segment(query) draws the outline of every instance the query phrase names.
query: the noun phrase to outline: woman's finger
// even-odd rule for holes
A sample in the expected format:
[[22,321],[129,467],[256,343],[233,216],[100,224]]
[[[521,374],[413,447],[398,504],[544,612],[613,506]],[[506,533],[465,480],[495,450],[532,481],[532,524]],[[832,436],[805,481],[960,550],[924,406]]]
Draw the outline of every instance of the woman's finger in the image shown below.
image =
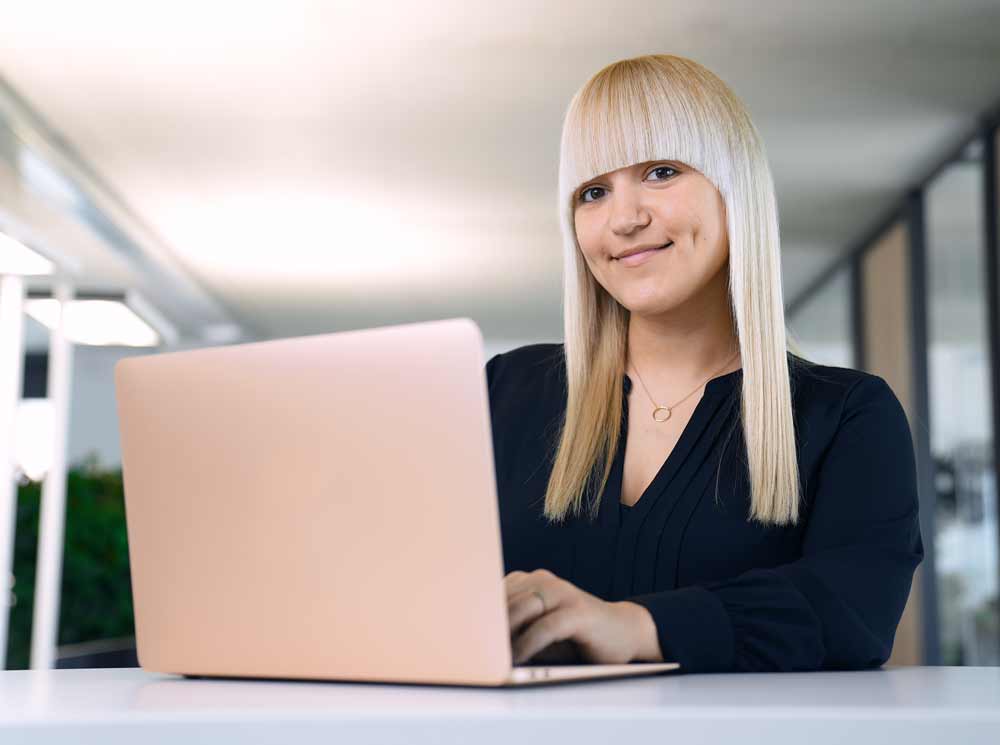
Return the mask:
[[513,655],[515,664],[522,664],[553,643],[570,639],[575,632],[576,622],[572,609],[560,609],[551,613],[547,613],[533,623],[518,637],[512,641]]
[[527,572],[516,570],[504,575],[504,582],[507,587],[514,583],[518,582],[524,578],[529,576]]
[[508,611],[511,636],[519,634],[525,625],[542,616],[550,607],[544,607],[540,598],[532,590],[523,590],[508,596]]

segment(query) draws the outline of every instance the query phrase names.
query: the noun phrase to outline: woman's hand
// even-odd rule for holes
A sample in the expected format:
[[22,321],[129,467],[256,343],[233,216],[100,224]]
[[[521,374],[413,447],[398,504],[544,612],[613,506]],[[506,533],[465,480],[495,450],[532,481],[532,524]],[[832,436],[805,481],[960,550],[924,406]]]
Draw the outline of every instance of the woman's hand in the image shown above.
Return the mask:
[[542,663],[575,661],[596,664],[622,664],[630,662],[636,654],[633,618],[622,603],[607,602],[582,590],[544,568],[528,573],[515,570],[504,577],[511,631],[514,665],[529,661]]

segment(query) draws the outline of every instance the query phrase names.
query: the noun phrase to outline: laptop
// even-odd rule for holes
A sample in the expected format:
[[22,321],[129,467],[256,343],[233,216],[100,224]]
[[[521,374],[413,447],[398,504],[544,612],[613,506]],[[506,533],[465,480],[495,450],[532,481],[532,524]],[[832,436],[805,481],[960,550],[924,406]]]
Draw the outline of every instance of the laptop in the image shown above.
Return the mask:
[[185,676],[347,681],[501,687],[645,675],[678,669],[678,663],[512,665],[512,659],[482,334],[470,318],[435,321],[133,357],[118,361],[114,370],[138,659],[144,670]]

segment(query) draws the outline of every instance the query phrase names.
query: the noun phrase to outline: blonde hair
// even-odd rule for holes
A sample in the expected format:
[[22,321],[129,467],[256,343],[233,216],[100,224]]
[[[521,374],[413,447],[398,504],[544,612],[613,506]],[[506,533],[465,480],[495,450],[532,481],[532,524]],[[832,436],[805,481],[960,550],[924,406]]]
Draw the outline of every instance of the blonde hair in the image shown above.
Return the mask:
[[570,513],[580,514],[589,495],[590,516],[595,518],[621,435],[622,393],[629,313],[596,280],[583,260],[574,230],[575,189],[591,178],[635,163],[676,159],[700,171],[719,191],[725,202],[730,255],[729,266],[730,307],[742,359],[741,417],[747,451],[751,499],[749,520],[779,525],[797,522],[800,488],[787,350],[800,357],[798,345],[785,328],[781,283],[779,227],[773,183],[762,141],[743,104],[719,77],[693,60],[671,55],[647,55],[612,63],[592,76],[573,97],[565,114],[561,142],[558,194],[559,217],[564,247],[564,316],[567,404],[545,496],[544,516],[559,523]]

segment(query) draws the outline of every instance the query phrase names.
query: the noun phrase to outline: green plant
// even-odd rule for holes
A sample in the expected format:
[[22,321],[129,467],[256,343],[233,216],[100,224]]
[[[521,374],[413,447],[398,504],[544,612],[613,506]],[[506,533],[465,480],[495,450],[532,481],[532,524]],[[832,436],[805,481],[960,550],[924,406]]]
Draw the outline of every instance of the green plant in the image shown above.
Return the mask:
[[[92,456],[68,471],[66,497],[66,515],[58,635],[58,645],[135,635],[121,470],[100,470]],[[19,487],[18,493],[14,561],[14,604],[10,615],[7,656],[7,669],[26,669],[29,664],[40,507],[41,484],[30,482]]]

